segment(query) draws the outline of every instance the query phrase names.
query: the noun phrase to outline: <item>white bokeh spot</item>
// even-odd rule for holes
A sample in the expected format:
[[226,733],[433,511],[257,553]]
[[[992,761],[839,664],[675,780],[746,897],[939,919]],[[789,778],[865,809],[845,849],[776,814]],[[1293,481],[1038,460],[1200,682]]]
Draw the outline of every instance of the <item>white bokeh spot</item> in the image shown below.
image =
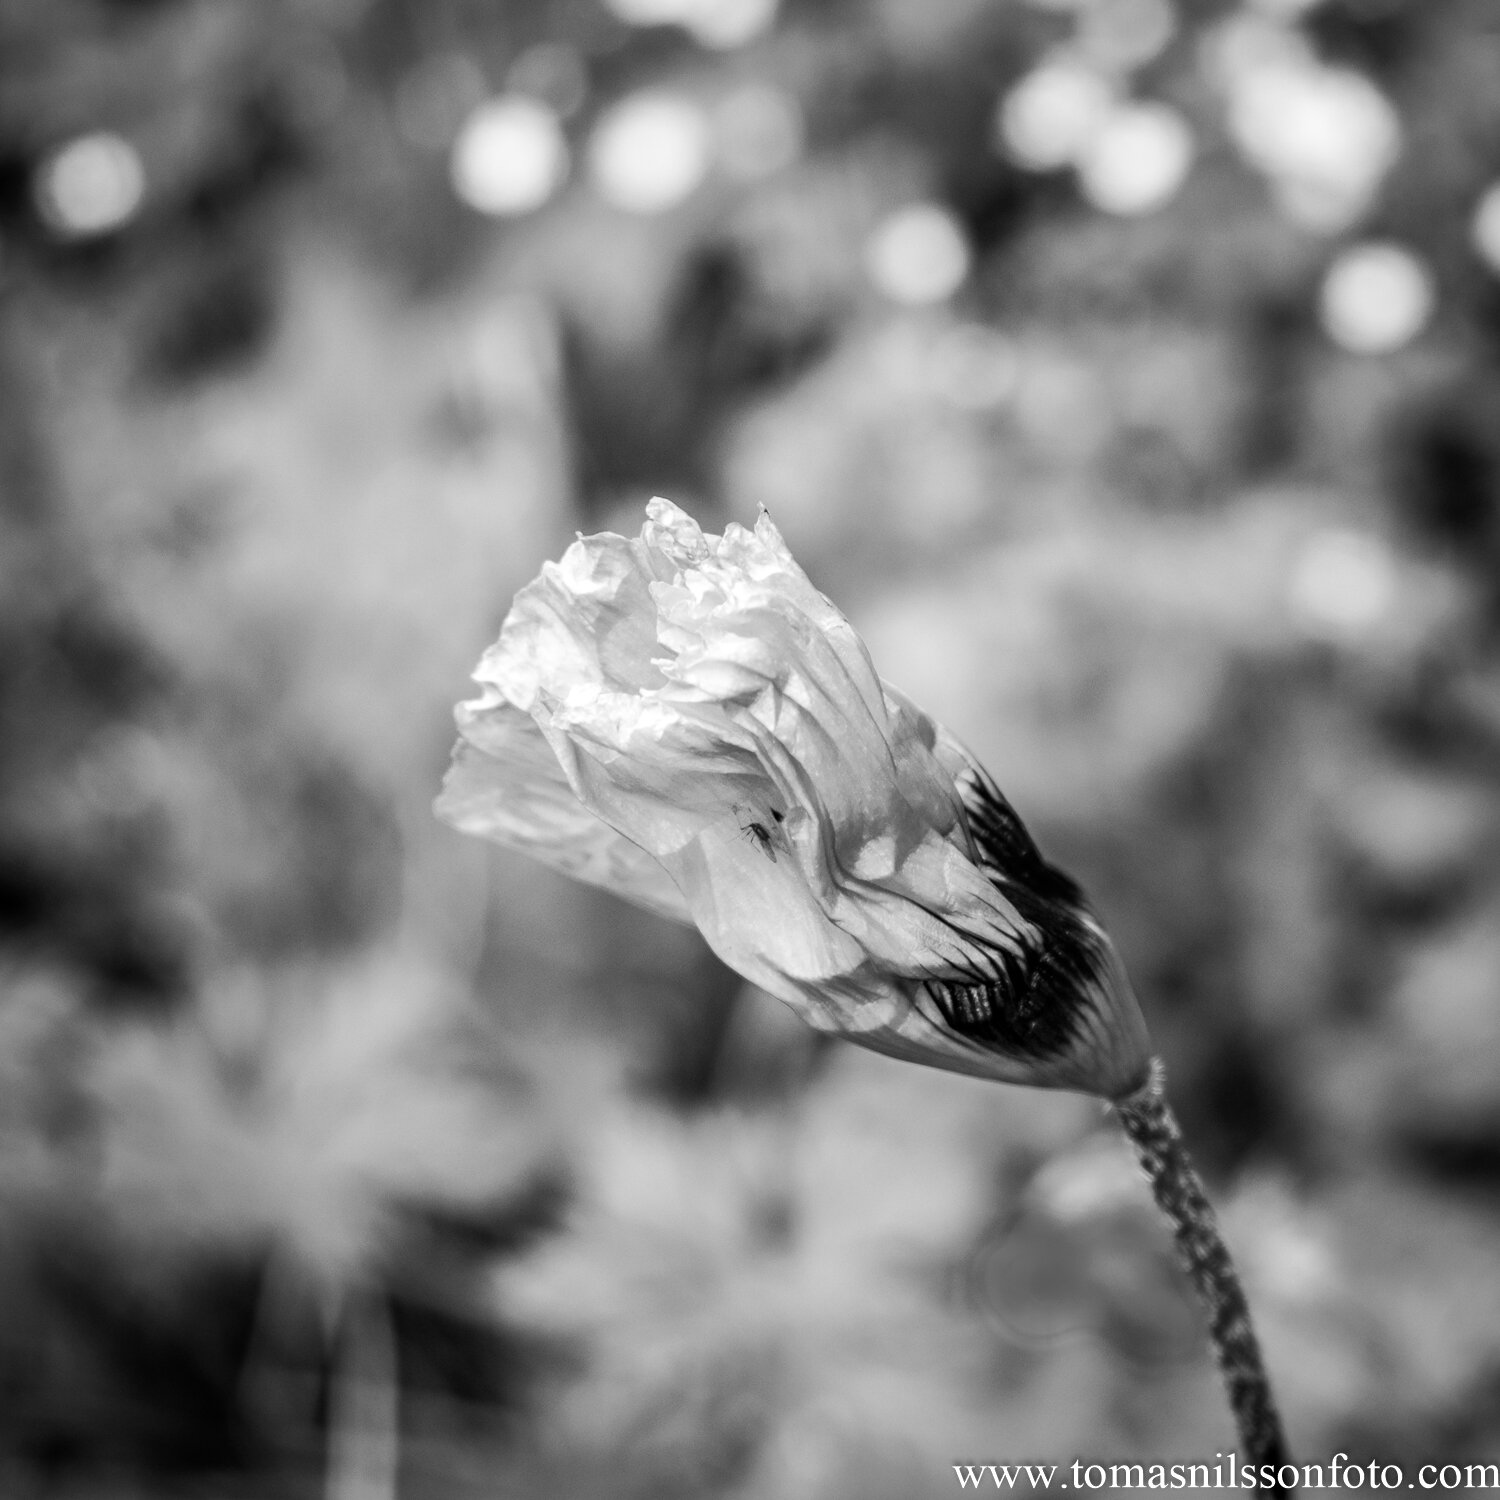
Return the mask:
[[1472,238],[1475,249],[1491,271],[1500,276],[1500,182],[1496,182],[1482,195],[1476,207],[1472,222]]
[[646,90],[628,96],[607,112],[596,127],[588,149],[591,178],[599,194],[614,207],[638,214],[662,213],[683,203],[703,182],[710,164],[710,130],[704,110],[690,100],[664,91]]
[[1094,68],[1076,58],[1058,57],[1027,73],[999,103],[995,121],[995,143],[1001,151],[1022,166],[1037,171],[1055,170],[1074,163],[1094,138],[1108,116],[1113,103],[1113,90],[1107,79]]
[[108,233],[122,227],[137,213],[145,195],[146,175],[139,153],[129,141],[114,132],[100,131],[79,136],[60,147],[40,164],[33,187],[38,211],[54,230],[69,237],[85,238]]
[[872,283],[891,300],[913,306],[940,303],[956,292],[970,273],[971,253],[964,231],[951,211],[935,203],[919,203],[900,208],[877,225],[865,249],[866,264]]
[[1320,298],[1320,317],[1327,335],[1342,348],[1356,354],[1383,354],[1398,350],[1419,335],[1432,316],[1437,298],[1433,277],[1426,263],[1402,246],[1386,243],[1366,243],[1349,248],[1337,257],[1325,275]]
[[1145,215],[1162,207],[1178,194],[1191,168],[1195,150],[1192,129],[1180,113],[1164,104],[1150,101],[1119,106],[1108,115],[1079,160],[1080,185],[1087,199],[1102,211],[1123,216]]
[[1344,528],[1332,528],[1315,533],[1303,545],[1293,560],[1288,585],[1288,599],[1294,615],[1308,633],[1328,639],[1349,640],[1361,638],[1380,625],[1394,607],[1398,582],[1395,562],[1387,542],[1373,533]]
[[468,117],[454,142],[450,162],[451,181],[458,196],[476,211],[493,216],[514,216],[532,212],[547,202],[566,179],[570,160],[567,145],[556,113],[542,102],[522,94],[509,94],[485,102]]

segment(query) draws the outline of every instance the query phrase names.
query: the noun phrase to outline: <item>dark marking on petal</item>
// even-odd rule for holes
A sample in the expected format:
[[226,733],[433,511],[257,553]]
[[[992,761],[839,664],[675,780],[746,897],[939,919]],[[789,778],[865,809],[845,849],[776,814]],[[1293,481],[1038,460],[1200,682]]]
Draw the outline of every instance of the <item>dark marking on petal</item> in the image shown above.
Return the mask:
[[1099,1023],[1092,1010],[1103,1001],[1107,984],[1105,943],[1076,882],[1044,859],[1018,815],[986,775],[976,768],[956,780],[981,867],[1036,935],[1016,949],[996,944],[983,950],[989,975],[980,974],[972,961],[953,966],[969,981],[930,980],[926,987],[944,1022],[956,1033],[984,1047],[1039,1061],[1058,1057],[1078,1046]]
[[976,767],[959,774],[956,783],[982,868],[1002,882],[1019,882],[1044,898],[1082,906],[1086,903],[1081,889],[1071,877],[1045,860],[1021,819],[989,777]]

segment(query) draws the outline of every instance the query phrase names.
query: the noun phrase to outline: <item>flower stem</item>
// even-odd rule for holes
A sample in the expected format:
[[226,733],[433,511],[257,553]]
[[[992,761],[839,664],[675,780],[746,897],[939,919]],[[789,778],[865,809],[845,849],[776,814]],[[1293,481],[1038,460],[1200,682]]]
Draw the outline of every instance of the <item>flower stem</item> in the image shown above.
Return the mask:
[[[1240,1437],[1243,1459],[1247,1464],[1280,1466],[1289,1460],[1281,1423],[1240,1279],[1188,1154],[1178,1123],[1165,1095],[1165,1073],[1160,1059],[1153,1059],[1150,1079],[1142,1088],[1113,1106],[1149,1181],[1155,1201],[1171,1227],[1180,1258],[1208,1314],[1211,1339]],[[1277,1483],[1275,1493],[1289,1493]]]

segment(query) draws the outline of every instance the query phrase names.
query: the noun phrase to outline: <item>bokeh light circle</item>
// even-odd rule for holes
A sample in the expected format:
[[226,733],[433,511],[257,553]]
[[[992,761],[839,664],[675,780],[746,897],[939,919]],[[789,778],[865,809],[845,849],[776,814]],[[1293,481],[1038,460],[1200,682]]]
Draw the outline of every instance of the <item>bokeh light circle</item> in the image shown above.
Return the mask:
[[1418,335],[1430,320],[1437,298],[1432,274],[1424,262],[1404,247],[1388,243],[1367,243],[1348,248],[1329,267],[1322,285],[1320,304],[1321,322],[1330,339],[1348,351],[1361,354],[1381,354],[1400,349]]
[[101,131],[78,136],[51,153],[39,166],[34,181],[34,197],[39,213],[52,229],[64,236],[82,238],[105,234],[119,229],[137,213],[146,192],[146,174],[138,151],[127,139],[113,132]]
[[1476,207],[1472,223],[1472,239],[1476,251],[1494,274],[1500,275],[1500,182],[1496,182],[1482,195]]
[[1195,150],[1192,129],[1181,114],[1163,103],[1145,102],[1123,105],[1110,113],[1087,147],[1078,164],[1082,190],[1091,203],[1105,212],[1125,216],[1147,214],[1163,206],[1179,192],[1190,170]]
[[592,180],[601,197],[614,206],[632,213],[648,214],[666,211],[683,202],[700,186],[708,170],[710,154],[709,126],[704,111],[691,101],[664,91],[643,90],[620,101],[601,118],[590,141],[589,156]]
[[918,203],[896,210],[877,226],[865,249],[866,264],[871,280],[880,291],[895,302],[915,306],[939,303],[955,293],[970,271],[971,252],[963,229],[951,211],[935,203]]
[[605,0],[608,9],[627,24],[643,27],[673,25],[683,27],[702,47],[725,50],[745,45],[770,27],[778,10],[778,0]]
[[996,146],[1018,164],[1036,171],[1054,170],[1073,163],[1093,139],[1110,112],[1113,101],[1112,85],[1096,70],[1076,59],[1056,58],[1031,71],[1002,99],[995,117]]
[[1296,48],[1246,58],[1232,79],[1228,121],[1231,135],[1247,159],[1270,178],[1278,203],[1292,219],[1312,229],[1336,233],[1363,213],[1401,149],[1402,131],[1399,117],[1387,97],[1363,74],[1349,68],[1330,68]]
[[1376,534],[1344,528],[1328,528],[1309,537],[1294,558],[1288,583],[1288,598],[1293,613],[1307,633],[1333,639],[1354,639],[1368,634],[1382,622],[1394,607],[1398,584],[1396,565],[1388,544]]
[[555,112],[540,101],[518,93],[495,98],[478,107],[466,120],[453,146],[449,167],[454,188],[461,200],[481,213],[496,216],[512,216],[528,213],[544,205],[566,178],[569,161],[568,148]]
[[687,8],[684,23],[701,46],[717,49],[729,49],[744,45],[769,28],[777,12],[778,0],[697,0]]

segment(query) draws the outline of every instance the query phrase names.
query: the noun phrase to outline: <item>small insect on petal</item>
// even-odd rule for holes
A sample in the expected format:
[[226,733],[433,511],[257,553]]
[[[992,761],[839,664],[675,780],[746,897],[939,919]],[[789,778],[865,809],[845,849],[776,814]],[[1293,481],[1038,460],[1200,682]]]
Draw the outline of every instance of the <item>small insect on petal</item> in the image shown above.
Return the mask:
[[771,807],[763,811],[748,804],[736,803],[734,809],[741,832],[750,843],[775,863],[778,851],[789,855],[790,848],[785,835],[786,814],[779,809]]

